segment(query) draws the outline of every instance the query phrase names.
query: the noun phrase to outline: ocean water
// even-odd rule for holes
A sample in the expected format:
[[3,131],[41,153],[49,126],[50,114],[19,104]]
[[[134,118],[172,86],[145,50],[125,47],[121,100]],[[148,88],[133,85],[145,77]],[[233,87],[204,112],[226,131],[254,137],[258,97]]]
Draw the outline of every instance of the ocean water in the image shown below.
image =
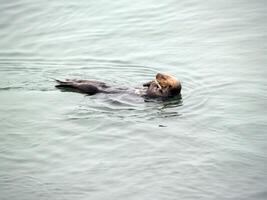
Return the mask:
[[[110,1],[106,0],[92,1],[83,0],[71,1],[15,0],[7,1],[1,0],[0,13],[0,200],[21,200],[52,199],[56,200],[93,199],[174,200],[178,199],[255,200],[267,199],[267,19],[267,2],[262,0],[250,1],[246,0],[188,1],[160,0],[134,1],[124,0]],[[57,90],[53,79],[75,78],[100,80],[112,85],[132,88],[140,86],[145,82],[153,79],[157,72],[170,73],[182,81],[182,99],[178,100],[145,102],[143,98],[126,94],[115,95],[99,94],[92,96]]]

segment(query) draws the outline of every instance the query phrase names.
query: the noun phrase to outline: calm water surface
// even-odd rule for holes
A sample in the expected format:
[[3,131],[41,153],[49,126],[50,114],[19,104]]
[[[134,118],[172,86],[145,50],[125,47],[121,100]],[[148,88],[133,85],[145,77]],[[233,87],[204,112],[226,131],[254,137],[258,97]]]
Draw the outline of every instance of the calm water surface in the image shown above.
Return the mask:
[[[250,200],[267,199],[267,78],[267,2],[262,0],[251,1],[245,0],[191,1],[158,0],[136,1],[119,0],[114,2],[106,0],[94,1],[81,0],[71,1],[13,0],[9,1],[1,0],[0,15],[0,200],[67,199],[126,199],[153,200],[200,199],[243,199]],[[158,72],[167,72],[174,75],[183,82],[182,99],[163,102],[145,102],[142,98],[129,95],[106,95],[102,94],[91,96],[60,91],[54,88],[54,79],[72,78],[95,79],[107,82],[112,85],[135,87],[152,78]]]

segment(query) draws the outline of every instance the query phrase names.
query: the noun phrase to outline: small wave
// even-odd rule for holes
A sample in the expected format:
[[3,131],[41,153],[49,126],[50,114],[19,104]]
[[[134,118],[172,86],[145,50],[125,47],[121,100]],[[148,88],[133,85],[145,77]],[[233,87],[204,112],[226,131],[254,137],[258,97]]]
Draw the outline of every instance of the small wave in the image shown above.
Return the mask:
[[205,83],[205,79],[199,75],[197,76],[193,74],[189,74],[185,72],[181,73],[182,87],[183,105],[181,109],[182,113],[187,116],[192,115],[199,115],[204,112],[205,112],[205,104],[207,103],[209,96],[209,90]]
[[13,86],[9,87],[0,87],[1,92],[2,91],[11,90],[19,90],[24,88],[22,87],[14,87],[16,86],[12,87]]

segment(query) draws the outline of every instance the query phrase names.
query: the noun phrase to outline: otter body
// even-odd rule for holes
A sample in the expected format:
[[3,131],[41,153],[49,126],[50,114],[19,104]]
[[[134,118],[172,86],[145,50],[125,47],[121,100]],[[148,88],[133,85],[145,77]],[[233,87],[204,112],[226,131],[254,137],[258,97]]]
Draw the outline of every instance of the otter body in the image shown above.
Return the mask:
[[[174,97],[179,95],[181,90],[181,83],[177,79],[170,75],[169,75],[158,73],[155,79],[147,83],[143,84],[143,89],[139,88],[144,92],[139,92],[139,95],[144,96],[150,98],[165,98]],[[90,95],[93,95],[99,93],[119,93],[127,91],[130,91],[124,88],[117,88],[111,87],[107,85],[103,82],[90,80],[81,80],[71,79],[67,79],[64,81],[56,80],[58,83],[55,87],[63,89],[69,89],[69,90]]]

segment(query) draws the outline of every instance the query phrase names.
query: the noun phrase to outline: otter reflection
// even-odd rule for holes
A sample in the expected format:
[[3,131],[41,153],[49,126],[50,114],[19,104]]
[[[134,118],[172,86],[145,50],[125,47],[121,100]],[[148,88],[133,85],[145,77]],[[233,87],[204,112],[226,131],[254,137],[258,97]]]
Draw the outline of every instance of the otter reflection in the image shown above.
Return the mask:
[[[155,78],[155,79],[147,83],[143,84],[143,88],[138,88],[138,94],[146,98],[162,98],[164,99],[179,96],[181,91],[181,84],[179,80],[172,76],[166,74],[158,73]],[[128,91],[132,91],[124,88],[114,87],[110,87],[106,83],[98,81],[87,80],[66,79],[65,81],[55,80],[59,83],[55,87],[81,93],[84,93],[89,95],[93,95],[99,93],[119,93]]]

